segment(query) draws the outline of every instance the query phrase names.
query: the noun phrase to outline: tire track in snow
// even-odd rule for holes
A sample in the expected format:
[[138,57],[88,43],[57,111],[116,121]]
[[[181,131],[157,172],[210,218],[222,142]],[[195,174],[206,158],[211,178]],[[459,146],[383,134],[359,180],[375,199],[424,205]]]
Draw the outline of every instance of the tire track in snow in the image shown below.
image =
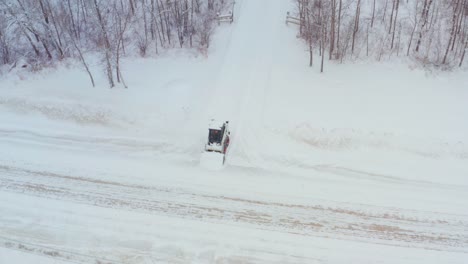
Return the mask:
[[0,129],[0,141],[11,142],[18,142],[30,144],[46,145],[50,147],[71,149],[83,149],[87,150],[92,149],[101,149],[113,151],[119,150],[134,151],[151,151],[161,153],[168,153],[179,152],[183,153],[184,151],[175,146],[165,142],[145,140],[135,138],[111,137],[79,136],[81,135],[59,135],[61,134],[51,135],[23,130],[12,130]]
[[[230,115],[234,118],[232,147],[228,153],[232,158],[228,159],[228,163],[238,165],[258,167],[263,158],[261,151],[266,142],[262,136],[264,111],[267,93],[271,80],[271,74],[274,55],[278,51],[276,45],[270,42],[281,37],[277,31],[277,25],[283,26],[280,13],[282,9],[278,0],[264,7],[261,2],[245,2],[245,9],[242,13],[243,19],[237,26],[237,33],[234,40],[240,42],[230,49],[229,64],[224,67],[229,70],[222,72],[218,85],[228,84],[227,90],[224,86],[224,93],[230,93],[229,88],[237,92],[232,97],[236,98],[235,104],[231,104],[229,109]],[[256,19],[258,10],[262,10],[264,17],[273,19]],[[231,88],[230,83],[236,83],[237,89]]]
[[267,230],[290,233],[307,236],[314,236],[400,246],[453,251],[468,253],[468,215],[450,215],[416,211],[369,207],[358,205],[351,208],[316,205],[304,205],[241,199],[234,197],[217,196],[203,193],[195,193],[181,189],[136,185],[71,176],[4,166],[0,166],[0,172],[3,176],[0,180],[0,191],[19,193],[30,196],[36,196],[70,202],[123,210],[217,223],[232,224]]
[[35,244],[0,236],[0,247],[8,249],[37,255],[47,257],[52,259],[64,261],[70,263],[85,263],[108,264],[122,264],[122,262],[105,258],[84,254],[67,250],[41,245]]

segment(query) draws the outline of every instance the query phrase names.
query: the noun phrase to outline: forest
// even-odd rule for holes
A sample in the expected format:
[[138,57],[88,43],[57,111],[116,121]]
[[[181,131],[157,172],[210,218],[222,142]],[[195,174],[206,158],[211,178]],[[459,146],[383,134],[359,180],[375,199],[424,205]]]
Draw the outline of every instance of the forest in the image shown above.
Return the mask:
[[424,66],[429,65],[444,69],[449,69],[462,66],[468,46],[468,0],[323,0],[295,0],[296,7],[293,14],[288,14],[287,21],[299,26],[299,36],[307,42],[309,53],[309,65],[312,66],[314,61],[313,54],[319,52],[322,72],[324,59],[342,61],[365,57],[372,57],[379,61],[386,58],[405,56],[415,60]]
[[[94,79],[87,61],[87,54],[98,54],[110,87],[120,84],[126,87],[121,68],[121,58],[130,55],[147,56],[157,54],[163,49],[174,48],[194,48],[206,54],[218,16],[234,11],[234,1],[222,0],[0,0],[0,65],[7,65],[11,68],[18,67],[18,62],[26,61],[33,71],[67,58],[74,58],[81,62],[94,86]],[[462,67],[468,47],[468,0],[290,0],[294,7],[287,17],[287,23],[297,25],[300,38],[307,44],[309,66],[314,65],[314,56],[318,55],[322,73],[325,59],[342,63],[346,61],[369,57],[378,61],[396,57],[407,57],[423,66],[431,66],[446,70]]]
[[25,61],[33,68],[41,68],[57,61],[67,58],[74,58],[79,59],[86,70],[94,86],[94,81],[86,57],[87,53],[100,54],[101,59],[110,87],[114,87],[118,83],[126,86],[121,69],[121,58],[129,54],[134,55],[146,56],[150,54],[157,54],[162,49],[177,47],[187,47],[196,48],[203,52],[209,47],[211,37],[217,16],[228,8],[232,8],[227,1],[220,0],[36,0],[0,0],[0,65],[11,65],[16,68],[18,61]]

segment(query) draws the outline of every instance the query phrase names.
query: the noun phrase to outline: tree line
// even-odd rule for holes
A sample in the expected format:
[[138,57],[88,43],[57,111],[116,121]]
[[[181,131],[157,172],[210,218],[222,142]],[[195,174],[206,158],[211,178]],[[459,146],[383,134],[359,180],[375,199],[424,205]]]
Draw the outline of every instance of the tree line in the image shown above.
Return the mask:
[[148,53],[157,54],[162,49],[173,47],[191,47],[205,49],[209,47],[210,39],[217,13],[222,12],[229,4],[227,0],[0,0],[0,65],[14,65],[19,60],[25,60],[32,65],[42,65],[67,58],[75,58],[79,59],[88,73],[91,82],[94,87],[94,80],[85,57],[86,53],[93,52],[101,54],[103,65],[110,87],[120,84],[126,87],[121,68],[121,58],[128,54],[139,54],[145,57]]
[[323,63],[326,57],[330,60],[340,61],[368,56],[381,60],[386,57],[405,56],[415,59],[425,65],[430,65],[447,68],[459,67],[463,65],[468,45],[468,0],[295,0],[296,14],[299,22],[299,34],[308,44],[310,67],[314,62],[314,53],[318,52],[320,59],[321,71],[323,72]]

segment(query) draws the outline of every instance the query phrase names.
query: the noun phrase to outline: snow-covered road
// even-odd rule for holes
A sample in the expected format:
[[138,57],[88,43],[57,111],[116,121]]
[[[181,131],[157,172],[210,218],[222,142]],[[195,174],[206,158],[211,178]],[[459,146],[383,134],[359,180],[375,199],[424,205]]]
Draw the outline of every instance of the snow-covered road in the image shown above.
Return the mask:
[[[439,213],[343,202],[323,201],[290,203],[289,198],[279,194],[275,197],[244,195],[240,192],[226,192],[209,189],[218,187],[216,182],[210,186],[196,185],[182,182],[174,186],[163,184],[145,184],[129,180],[133,175],[127,175],[127,181],[105,174],[80,175],[76,172],[66,174],[9,166],[0,166],[1,179],[0,186],[2,196],[1,209],[2,234],[0,241],[4,247],[80,263],[88,263],[91,257],[113,263],[132,263],[156,261],[169,262],[214,262],[223,260],[229,262],[241,261],[248,262],[318,262],[340,258],[340,254],[328,252],[338,245],[345,244],[361,253],[368,248],[376,247],[384,251],[394,252],[400,257],[387,259],[388,255],[359,256],[350,253],[347,257],[354,261],[370,259],[384,263],[405,262],[418,262],[422,259],[412,260],[406,253],[415,253],[423,249],[428,256],[435,254],[438,258],[462,261],[467,253],[468,215]],[[314,244],[321,239],[331,244],[320,246]],[[464,190],[454,186],[449,191],[460,192]]]
[[181,162],[184,156],[168,160],[169,149],[154,147],[139,141],[108,140],[54,137],[2,131],[1,146],[7,152],[2,155],[0,190],[2,196],[0,221],[2,228],[0,242],[4,249],[0,261],[6,262],[11,253],[17,251],[56,261],[87,263],[98,261],[102,263],[224,263],[321,263],[325,262],[342,263],[369,261],[383,263],[401,263],[442,262],[463,263],[466,258],[468,242],[468,215],[464,214],[466,187],[462,185],[415,181],[393,178],[340,168],[317,167],[285,173],[230,166],[221,172],[207,171],[188,162]]
[[[236,0],[235,23],[217,28],[210,57],[206,59],[181,60],[177,57],[161,58],[154,64],[142,61],[133,64],[137,70],[127,73],[128,83],[137,86],[124,91],[58,89],[54,75],[45,81],[35,80],[33,84],[6,89],[0,98],[0,257],[0,263],[239,263],[466,263],[468,259],[468,165],[467,128],[464,122],[468,92],[461,89],[468,80],[443,76],[431,79],[420,72],[366,65],[334,66],[336,76],[315,74],[307,66],[305,49],[295,36],[296,29],[284,25],[285,13],[291,9],[291,3],[285,0],[256,1]],[[210,171],[198,165],[206,135],[206,122],[211,118],[230,120],[233,134],[226,167],[220,171]],[[399,78],[386,76],[391,69]],[[361,72],[370,70],[375,73],[368,76]],[[17,85],[0,79],[0,84]],[[360,82],[365,76],[369,85]],[[426,97],[418,97],[423,89]]]
[[[270,201],[250,200],[237,197],[221,196],[210,193],[194,192],[180,188],[169,188],[162,186],[150,186],[124,183],[74,176],[2,166],[0,172],[4,175],[0,187],[3,191],[22,194],[67,202],[128,211],[134,211],[144,213],[226,224],[238,224],[248,227],[310,236],[360,240],[383,244],[405,245],[437,250],[448,249],[454,251],[467,252],[468,243],[464,235],[468,227],[468,216],[443,214],[435,215],[431,212],[391,209],[363,205],[355,208],[338,204],[325,206],[317,205],[290,204],[279,201]],[[8,221],[8,216],[4,216],[4,220]]]

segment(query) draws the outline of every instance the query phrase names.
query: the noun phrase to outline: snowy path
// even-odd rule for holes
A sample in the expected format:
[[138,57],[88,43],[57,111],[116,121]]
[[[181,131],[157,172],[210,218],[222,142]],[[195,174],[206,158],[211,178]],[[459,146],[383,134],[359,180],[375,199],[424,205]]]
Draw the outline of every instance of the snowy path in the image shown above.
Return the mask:
[[260,1],[240,1],[238,23],[233,33],[229,51],[226,56],[225,64],[218,78],[217,85],[217,92],[214,97],[216,102],[211,109],[212,115],[221,120],[226,119],[232,121],[233,133],[233,144],[229,154],[233,160],[238,156],[247,156],[248,162],[252,162],[259,149],[265,144],[261,137],[263,130],[264,110],[268,87],[271,85],[271,70],[277,53],[285,52],[276,44],[283,37],[282,32],[279,28],[284,27],[283,17],[289,5],[286,1],[270,1],[269,5],[265,5]]

